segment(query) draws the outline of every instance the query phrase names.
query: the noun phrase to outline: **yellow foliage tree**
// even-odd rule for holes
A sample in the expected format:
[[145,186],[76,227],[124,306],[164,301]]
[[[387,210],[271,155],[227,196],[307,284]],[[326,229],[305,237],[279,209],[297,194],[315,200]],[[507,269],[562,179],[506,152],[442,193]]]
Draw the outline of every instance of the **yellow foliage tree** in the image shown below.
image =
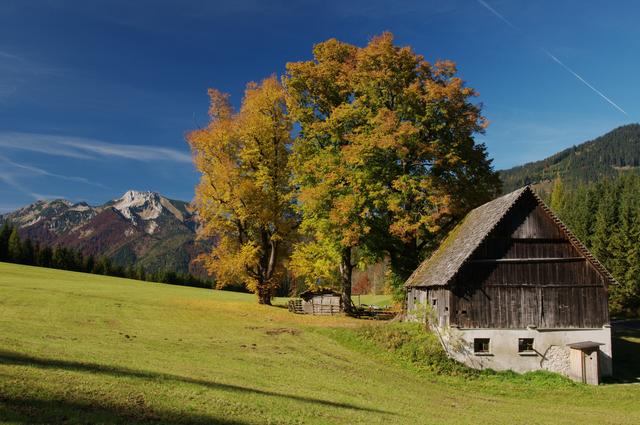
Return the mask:
[[242,283],[258,296],[259,304],[269,304],[283,271],[283,260],[288,252],[291,239],[295,231],[296,217],[292,209],[292,195],[290,158],[292,124],[287,113],[283,88],[276,77],[272,76],[260,84],[248,83],[240,112],[233,112],[228,95],[213,89],[209,90],[210,102],[210,123],[206,128],[194,131],[187,136],[201,180],[196,189],[195,203],[201,224],[199,236],[214,239],[215,245],[211,253],[201,257],[206,267],[215,276],[218,287]]

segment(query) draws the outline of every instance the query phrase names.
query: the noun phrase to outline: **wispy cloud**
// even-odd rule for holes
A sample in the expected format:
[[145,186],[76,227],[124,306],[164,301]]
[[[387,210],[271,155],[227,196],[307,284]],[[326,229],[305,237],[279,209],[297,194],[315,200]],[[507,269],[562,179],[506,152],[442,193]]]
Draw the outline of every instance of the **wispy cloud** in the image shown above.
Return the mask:
[[[586,80],[571,68],[554,55],[549,50],[539,45],[533,44],[548,57],[563,68],[564,70],[568,72],[585,85],[600,97],[619,111],[625,115],[628,116],[627,112],[618,105],[616,103]],[[530,39],[522,30],[483,0],[477,0],[480,5],[481,5],[504,23],[527,39]]]
[[6,103],[15,97],[18,92],[24,88],[29,86],[38,80],[58,77],[64,74],[64,70],[49,66],[27,57],[21,54],[17,54],[6,50],[0,50],[0,103]]
[[0,51],[0,57],[8,59],[16,60],[20,60],[21,59],[19,56],[9,53],[5,51]]
[[159,161],[165,161],[187,163],[191,163],[192,157],[186,152],[173,149],[154,146],[119,144],[110,143],[88,138],[59,136],[53,135],[30,133],[0,132],[0,146],[8,149],[29,151],[49,155],[60,156],[79,159],[97,159],[103,157],[115,157],[144,162]]
[[56,178],[64,180],[82,183],[93,186],[99,187],[104,189],[108,189],[108,187],[100,183],[92,181],[83,177],[62,175],[60,174],[50,172],[41,168],[25,164],[18,163],[0,154],[0,160],[14,169],[24,175],[33,176],[44,176]]
[[24,185],[19,182],[12,174],[4,173],[0,173],[0,180],[9,186],[30,197],[36,200],[46,198],[46,196],[36,193]]
[[10,212],[17,210],[22,207],[22,205],[12,204],[0,204],[0,214],[2,214]]

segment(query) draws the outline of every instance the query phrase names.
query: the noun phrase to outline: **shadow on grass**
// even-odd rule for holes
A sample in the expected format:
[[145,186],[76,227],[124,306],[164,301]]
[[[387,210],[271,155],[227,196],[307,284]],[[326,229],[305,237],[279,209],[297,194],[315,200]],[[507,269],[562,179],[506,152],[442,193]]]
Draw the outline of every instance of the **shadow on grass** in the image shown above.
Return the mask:
[[62,399],[43,399],[24,397],[13,397],[0,395],[0,417],[3,421],[19,423],[97,423],[109,425],[120,424],[137,424],[160,423],[195,425],[215,424],[224,425],[245,425],[246,422],[222,419],[212,416],[181,412],[161,411],[142,406],[105,405],[99,402],[73,401]]
[[612,336],[613,366],[613,378],[607,381],[614,383],[640,383],[640,353],[640,321],[630,321],[624,322],[614,323]]
[[290,394],[281,393],[236,385],[220,383],[205,380],[162,373],[136,370],[127,368],[90,363],[53,359],[41,358],[4,350],[0,350],[0,364],[21,365],[47,369],[58,369],[70,371],[86,372],[109,375],[115,377],[132,377],[160,381],[165,380],[186,383],[229,392],[244,393],[284,398],[295,401],[316,404],[328,407],[348,409],[376,413],[391,414],[395,413],[377,409],[359,406],[352,404]]

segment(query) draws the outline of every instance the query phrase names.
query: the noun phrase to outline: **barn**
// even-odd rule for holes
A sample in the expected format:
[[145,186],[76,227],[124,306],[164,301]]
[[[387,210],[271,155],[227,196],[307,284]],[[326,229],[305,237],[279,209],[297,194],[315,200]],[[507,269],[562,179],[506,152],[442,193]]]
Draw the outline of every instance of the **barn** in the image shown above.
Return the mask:
[[601,377],[612,374],[611,328],[609,323],[607,287],[615,282],[612,276],[531,189],[527,186],[489,202],[471,211],[457,227],[452,230],[436,252],[419,266],[406,282],[407,296],[407,317],[414,320],[429,319],[450,356],[472,367],[523,372],[542,369],[558,372],[587,383],[597,383]]

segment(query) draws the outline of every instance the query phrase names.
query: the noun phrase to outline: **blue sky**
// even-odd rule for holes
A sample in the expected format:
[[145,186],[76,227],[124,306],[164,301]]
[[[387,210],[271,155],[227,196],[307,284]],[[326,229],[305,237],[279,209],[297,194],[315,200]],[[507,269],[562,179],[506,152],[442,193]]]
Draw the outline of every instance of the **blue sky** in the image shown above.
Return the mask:
[[62,197],[97,204],[119,196],[128,189],[154,190],[176,199],[191,200],[197,179],[183,135],[207,121],[207,87],[229,92],[238,105],[246,82],[283,72],[286,62],[309,59],[313,44],[332,37],[363,46],[370,37],[386,30],[393,32],[399,45],[410,45],[429,60],[446,59],[457,61],[461,77],[478,91],[491,127],[478,140],[486,143],[497,170],[544,157],[561,149],[593,138],[617,126],[640,120],[640,89],[637,83],[640,55],[639,4],[623,0],[608,8],[603,2],[502,0],[416,1],[347,0],[301,1],[160,1],[142,0],[44,1],[3,0],[0,6],[0,212],[11,210],[40,198]]

